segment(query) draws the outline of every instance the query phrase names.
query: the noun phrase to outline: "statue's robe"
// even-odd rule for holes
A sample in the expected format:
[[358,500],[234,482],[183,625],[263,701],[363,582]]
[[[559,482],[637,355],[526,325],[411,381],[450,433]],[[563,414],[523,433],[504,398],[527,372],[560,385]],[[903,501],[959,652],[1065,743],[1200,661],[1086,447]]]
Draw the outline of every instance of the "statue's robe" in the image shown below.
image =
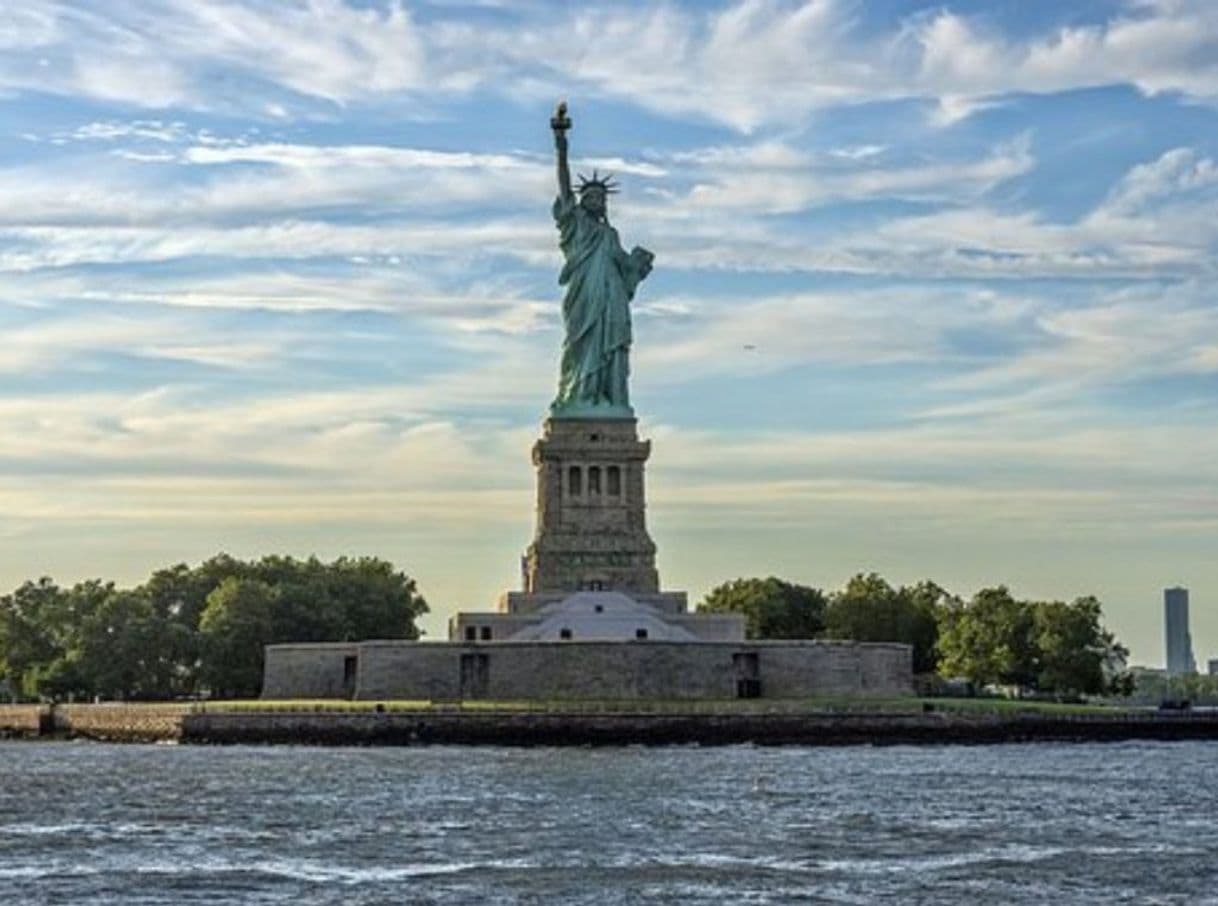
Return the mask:
[[557,197],[552,210],[560,233],[560,245],[566,260],[558,282],[567,289],[562,306],[565,328],[559,391],[551,410],[585,411],[592,407],[607,414],[630,415],[628,384],[628,349],[632,340],[629,304],[644,274],[642,260],[623,251],[616,230],[604,218],[597,218],[581,207],[575,197]]

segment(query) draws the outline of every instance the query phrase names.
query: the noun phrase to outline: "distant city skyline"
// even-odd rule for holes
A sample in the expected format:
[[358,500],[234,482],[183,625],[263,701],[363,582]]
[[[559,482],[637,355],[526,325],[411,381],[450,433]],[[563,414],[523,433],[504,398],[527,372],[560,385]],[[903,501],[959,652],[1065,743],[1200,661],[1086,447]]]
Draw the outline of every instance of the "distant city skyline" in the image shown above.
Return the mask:
[[6,10],[0,72],[0,591],[47,573],[63,584],[94,576],[138,583],[155,567],[212,556],[378,554],[416,577],[434,612],[422,624],[436,638],[456,609],[481,610],[519,582],[518,557],[533,532],[530,448],[556,386],[561,337],[550,115],[559,97],[571,104],[573,168],[611,170],[622,186],[609,211],[624,238],[656,252],[655,269],[635,299],[632,402],[655,449],[648,466],[649,522],[665,586],[701,595],[737,575],[773,575],[834,590],[856,572],[877,571],[896,584],[932,578],[960,595],[1004,583],[1021,599],[1097,595],[1134,664],[1165,663],[1160,592],[1174,582],[1191,588],[1195,656],[1218,656],[1218,292],[1218,4],[1196,0],[1058,3],[850,0],[580,4],[356,0],[106,3],[29,0]]

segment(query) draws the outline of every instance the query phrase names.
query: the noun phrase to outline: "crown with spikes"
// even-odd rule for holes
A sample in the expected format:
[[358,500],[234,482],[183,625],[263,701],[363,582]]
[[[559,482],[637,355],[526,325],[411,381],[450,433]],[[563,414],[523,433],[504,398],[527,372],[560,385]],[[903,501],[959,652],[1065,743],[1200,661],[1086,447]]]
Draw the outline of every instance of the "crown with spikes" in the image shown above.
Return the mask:
[[590,180],[582,174],[577,174],[580,181],[577,191],[581,194],[589,190],[594,190],[598,189],[606,195],[615,194],[619,191],[616,183],[612,182],[612,174],[607,173],[602,178],[595,169]]

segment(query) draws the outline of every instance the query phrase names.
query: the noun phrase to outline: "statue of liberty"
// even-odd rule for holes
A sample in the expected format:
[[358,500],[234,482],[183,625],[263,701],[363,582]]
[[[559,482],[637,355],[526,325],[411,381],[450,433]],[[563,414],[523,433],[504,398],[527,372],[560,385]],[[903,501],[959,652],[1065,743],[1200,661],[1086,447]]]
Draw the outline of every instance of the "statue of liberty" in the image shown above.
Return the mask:
[[607,197],[617,190],[608,175],[601,177],[594,171],[591,180],[581,175],[577,201],[569,173],[567,132],[572,124],[566,113],[566,103],[560,103],[551,122],[556,144],[559,194],[552,209],[560,234],[560,247],[566,260],[558,281],[567,290],[562,304],[565,329],[558,394],[550,408],[552,416],[562,418],[633,418],[628,396],[628,353],[632,338],[629,306],[638,284],[649,274],[654,255],[639,246],[626,253],[607,217]]

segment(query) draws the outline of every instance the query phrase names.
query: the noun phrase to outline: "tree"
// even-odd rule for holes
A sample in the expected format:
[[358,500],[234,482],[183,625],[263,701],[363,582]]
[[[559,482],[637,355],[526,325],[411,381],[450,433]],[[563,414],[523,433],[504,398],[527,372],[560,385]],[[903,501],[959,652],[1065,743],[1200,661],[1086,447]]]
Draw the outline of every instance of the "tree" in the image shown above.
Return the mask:
[[1101,624],[1101,604],[1094,596],[1080,597],[1070,604],[1059,601],[1039,602],[1033,605],[1034,639],[1038,656],[1037,688],[1042,691],[1064,694],[1100,694],[1106,692],[1119,692],[1130,685],[1124,680],[1124,663],[1128,653]]
[[428,609],[413,580],[380,558],[341,558],[327,565],[314,557],[305,560],[273,555],[249,563],[221,553],[195,567],[180,564],[154,572],[144,584],[132,590],[116,589],[112,583],[89,579],[65,591],[48,578],[26,584],[0,599],[0,687],[13,697],[64,699],[86,697],[161,699],[197,693],[204,684],[215,694],[256,694],[261,681],[262,645],[279,642],[352,640],[368,638],[419,638],[416,619]]
[[43,577],[36,582],[27,581],[12,593],[0,599],[0,609],[3,613],[4,633],[4,667],[10,691],[23,698],[37,698],[43,694],[48,680],[65,676],[67,671],[64,659],[67,647],[66,635],[71,617],[67,593],[49,578]]
[[250,575],[275,589],[277,598],[273,618],[272,634],[275,641],[321,642],[346,640],[345,601],[342,588],[331,580],[331,568],[314,557],[304,560],[281,556],[268,556],[250,565]]
[[945,675],[965,677],[980,685],[993,684],[1010,685],[1039,692],[1071,696],[1106,693],[1127,694],[1133,687],[1124,665],[1128,652],[1102,624],[1102,606],[1095,597],[1081,597],[1070,603],[1058,601],[1016,601],[1005,587],[980,590],[968,605],[958,604],[943,609],[940,630],[941,668]]
[[978,591],[969,603],[952,602],[941,609],[939,631],[940,671],[947,677],[963,677],[978,685],[996,684],[1029,687],[1035,683],[1037,671],[1033,615],[1026,605],[1013,599],[1005,585]]
[[939,664],[939,613],[959,599],[931,580],[924,580],[913,586],[902,586],[900,593],[908,610],[907,623],[909,643],[913,646],[914,670],[918,673],[936,672]]
[[261,687],[264,646],[274,640],[274,624],[278,593],[272,586],[260,580],[229,577],[210,593],[200,620],[203,658],[202,678],[209,687],[214,697],[252,697],[257,695]]
[[95,694],[95,686],[88,664],[84,663],[84,640],[87,635],[89,622],[115,591],[114,583],[96,579],[81,581],[62,593],[54,613],[44,614],[44,623],[55,639],[56,656],[38,668],[34,685],[39,696],[56,700],[88,699]]
[[938,636],[937,609],[951,596],[935,583],[928,581],[895,589],[876,573],[854,575],[843,589],[830,597],[825,619],[827,637],[872,642],[894,642],[908,644],[913,648],[914,673],[933,672],[937,664],[936,644]]
[[306,560],[270,555],[250,564],[228,560],[235,573],[223,579],[208,595],[199,622],[201,678],[214,696],[256,696],[261,686],[264,645],[277,643],[392,638],[416,639],[420,635],[414,621],[428,610],[425,600],[417,594],[415,581],[380,558],[341,558],[328,565],[313,557]]
[[137,591],[147,598],[157,619],[158,650],[160,655],[153,668],[158,674],[155,692],[149,692],[154,698],[165,698],[194,694],[198,691],[203,663],[202,639],[199,632],[199,623],[209,595],[226,579],[232,577],[249,577],[251,565],[222,552],[195,567],[182,563],[155,571]]
[[163,697],[165,680],[157,668],[164,648],[160,643],[159,621],[148,598],[137,591],[111,590],[84,619],[80,627],[75,662],[80,672],[82,684],[88,693],[110,700],[126,700],[134,698]]
[[722,584],[711,590],[697,608],[700,613],[739,613],[745,617],[746,636],[751,639],[806,639],[816,637],[824,628],[825,595],[818,589],[786,582],[774,577],[764,578],[740,578]]
[[332,596],[341,600],[343,607],[343,629],[338,638],[349,640],[376,638],[419,639],[419,632],[415,621],[428,612],[427,603],[417,592],[415,581],[393,567],[392,563],[373,557],[349,558],[343,557],[329,566],[328,573]]

